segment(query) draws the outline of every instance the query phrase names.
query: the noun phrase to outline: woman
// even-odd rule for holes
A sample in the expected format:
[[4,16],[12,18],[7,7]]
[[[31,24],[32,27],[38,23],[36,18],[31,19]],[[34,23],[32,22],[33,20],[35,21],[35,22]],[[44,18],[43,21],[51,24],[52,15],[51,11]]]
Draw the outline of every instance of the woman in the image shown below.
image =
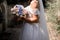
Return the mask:
[[32,0],[30,4],[30,5],[25,8],[28,12],[28,14],[29,16],[24,19],[26,20],[24,26],[24,27],[22,40],[40,40],[40,26],[38,22],[39,22],[39,11],[37,7],[38,5],[38,1],[36,0]]
[[[25,21],[23,25],[24,25],[23,32],[22,31],[22,36],[19,37],[19,40],[48,40],[49,38],[48,39],[48,34],[46,29],[44,20],[41,19],[45,18],[42,16],[44,16],[42,11],[44,10],[40,10],[41,12],[42,13],[39,12],[38,5],[38,1],[36,0],[32,0],[30,4],[30,5],[25,8],[25,11],[22,12],[28,15],[23,17]],[[42,6],[42,1],[40,0],[41,5],[40,6],[41,8],[39,9],[43,9],[42,8],[41,4]],[[41,15],[40,16],[40,14],[41,14]],[[43,21],[43,22],[42,23],[42,21]],[[44,25],[44,26],[43,27],[43,25]],[[21,38],[23,39],[20,39]]]

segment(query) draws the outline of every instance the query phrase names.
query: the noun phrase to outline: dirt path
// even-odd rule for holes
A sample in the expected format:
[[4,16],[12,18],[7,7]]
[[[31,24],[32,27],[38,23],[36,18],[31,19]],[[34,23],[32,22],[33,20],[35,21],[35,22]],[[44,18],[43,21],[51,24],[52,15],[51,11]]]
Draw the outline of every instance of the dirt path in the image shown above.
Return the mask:
[[50,39],[51,40],[58,40],[56,30],[52,28],[54,27],[51,27],[54,25],[50,22],[48,22],[47,25],[49,35]]

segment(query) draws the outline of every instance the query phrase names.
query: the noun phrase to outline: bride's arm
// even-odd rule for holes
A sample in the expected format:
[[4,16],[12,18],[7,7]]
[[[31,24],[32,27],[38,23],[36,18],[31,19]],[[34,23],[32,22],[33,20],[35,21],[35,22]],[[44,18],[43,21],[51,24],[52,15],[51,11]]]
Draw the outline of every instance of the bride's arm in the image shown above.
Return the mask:
[[30,18],[29,16],[27,17],[26,15],[25,20],[33,22],[33,21],[37,21],[38,19],[38,15],[32,14],[31,14]]

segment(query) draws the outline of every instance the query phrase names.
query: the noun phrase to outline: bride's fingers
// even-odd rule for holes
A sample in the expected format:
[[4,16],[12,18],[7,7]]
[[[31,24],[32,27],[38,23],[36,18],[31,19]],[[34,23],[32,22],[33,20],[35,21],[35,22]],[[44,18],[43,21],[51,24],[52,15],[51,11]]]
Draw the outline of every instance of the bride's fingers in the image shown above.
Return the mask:
[[28,12],[29,11],[23,10],[23,14],[27,14]]

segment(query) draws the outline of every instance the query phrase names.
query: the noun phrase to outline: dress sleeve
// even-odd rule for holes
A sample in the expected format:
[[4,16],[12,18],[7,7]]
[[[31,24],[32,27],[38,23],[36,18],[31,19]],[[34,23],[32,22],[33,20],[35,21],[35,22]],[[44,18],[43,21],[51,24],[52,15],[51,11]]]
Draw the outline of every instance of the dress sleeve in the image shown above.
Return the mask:
[[35,15],[40,15],[40,14],[39,10],[36,10]]

